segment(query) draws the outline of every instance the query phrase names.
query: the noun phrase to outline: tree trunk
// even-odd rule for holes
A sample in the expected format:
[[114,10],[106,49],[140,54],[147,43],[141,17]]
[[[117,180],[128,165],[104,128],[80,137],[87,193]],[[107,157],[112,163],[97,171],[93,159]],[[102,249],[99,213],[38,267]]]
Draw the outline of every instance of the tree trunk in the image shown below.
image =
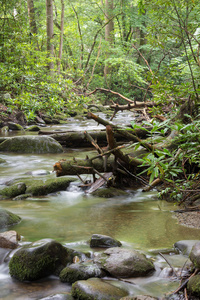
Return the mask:
[[[109,47],[112,47],[114,40],[114,22],[112,18],[113,14],[113,10],[114,6],[113,4],[113,0],[105,0],[105,21],[107,24],[105,27],[105,41],[107,41],[109,45]],[[104,72],[105,78],[111,72],[111,68],[107,63],[104,68]],[[109,51],[107,51],[107,55],[106,53],[107,59],[109,56]]]
[[46,0],[46,22],[47,28],[46,26],[47,34],[47,49],[49,61],[48,65],[48,69],[51,70],[52,70],[54,66],[53,61],[53,53],[54,49],[53,40],[53,4],[53,0]]
[[61,8],[62,6],[61,13],[61,21],[60,36],[59,52],[58,69],[58,73],[60,73],[60,69],[62,56],[63,44],[63,39],[64,23],[64,0],[61,0]]
[[28,14],[29,20],[29,24],[31,33],[36,35],[37,33],[37,27],[36,23],[35,14],[34,4],[33,0],[27,0]]

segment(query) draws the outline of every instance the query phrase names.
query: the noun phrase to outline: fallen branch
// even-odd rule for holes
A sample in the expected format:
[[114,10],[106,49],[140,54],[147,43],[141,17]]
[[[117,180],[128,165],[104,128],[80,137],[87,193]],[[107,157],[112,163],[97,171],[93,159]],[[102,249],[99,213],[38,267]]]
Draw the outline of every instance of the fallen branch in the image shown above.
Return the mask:
[[122,95],[121,94],[111,90],[103,88],[95,88],[95,90],[85,95],[88,96],[89,96],[97,92],[98,91],[109,93],[111,93],[131,103],[134,103],[134,100],[132,100]]

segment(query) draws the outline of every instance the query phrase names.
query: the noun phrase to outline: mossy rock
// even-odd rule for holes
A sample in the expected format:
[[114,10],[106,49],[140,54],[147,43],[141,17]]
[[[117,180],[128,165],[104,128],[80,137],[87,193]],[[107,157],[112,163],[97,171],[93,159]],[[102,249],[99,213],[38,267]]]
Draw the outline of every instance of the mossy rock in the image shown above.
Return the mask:
[[191,252],[190,253],[189,257],[195,267],[195,268],[200,269],[200,241],[196,242],[192,248]]
[[126,291],[107,282],[101,279],[96,278],[92,278],[87,280],[82,280],[75,282],[72,286],[72,295],[75,299],[84,300],[118,300],[127,295],[127,291]]
[[29,126],[27,129],[26,127],[26,131],[35,132],[36,132],[40,131],[40,127],[36,125],[31,125],[33,126]]
[[0,195],[4,198],[13,198],[17,196],[25,193],[26,189],[26,184],[22,182],[18,182],[20,183],[16,183],[10,186],[3,188],[5,189],[0,190]]
[[0,229],[6,228],[10,226],[14,225],[20,222],[21,220],[22,219],[18,216],[4,209],[0,209]]
[[5,163],[6,163],[6,160],[5,160],[1,158],[0,159],[0,164]]
[[110,198],[120,196],[127,196],[128,194],[128,193],[122,190],[111,187],[107,188],[101,188],[92,193],[94,195],[98,197],[105,198]]
[[149,273],[155,270],[154,266],[151,260],[147,258],[146,257],[145,255],[135,250],[116,247],[117,248],[110,248],[96,256],[94,260],[95,263],[100,264],[102,268],[111,274],[112,276],[124,278],[131,277],[147,276]]
[[35,181],[31,180],[27,181],[27,188],[26,193],[31,194],[34,196],[40,196],[49,194],[55,192],[63,190],[66,190],[70,183],[74,181],[76,181],[76,179],[71,177],[58,177],[60,178],[47,179],[47,180],[43,182],[36,180]]
[[200,297],[200,275],[196,275],[191,278],[189,280],[187,284],[187,290],[189,294]]
[[61,281],[64,282],[73,283],[79,280],[86,280],[93,277],[98,277],[100,278],[106,275],[104,271],[102,270],[96,265],[90,262],[82,262],[84,263],[80,263],[72,264],[62,270],[59,276]]
[[39,153],[37,154],[44,153],[60,153],[64,152],[62,147],[57,141],[52,138],[48,136],[32,136],[26,135],[24,136],[19,136],[7,138],[5,141],[0,144],[0,151],[4,152],[25,153]]
[[104,235],[97,234],[93,234],[90,241],[90,247],[93,248],[97,247],[102,248],[119,247],[122,245],[121,242],[111,237]]
[[62,293],[63,294],[55,294],[48,296],[44,298],[40,298],[40,300],[74,300],[74,299],[70,294],[66,294]]
[[23,247],[16,252],[14,254],[9,263],[10,275],[20,281],[32,281],[51,275],[55,274],[59,274],[62,269],[68,264],[66,263],[72,263],[73,257],[77,254],[73,249],[66,248],[56,241],[49,239],[44,239]]
[[8,126],[10,130],[19,131],[24,130],[24,128],[20,125],[16,123],[12,122],[8,122]]

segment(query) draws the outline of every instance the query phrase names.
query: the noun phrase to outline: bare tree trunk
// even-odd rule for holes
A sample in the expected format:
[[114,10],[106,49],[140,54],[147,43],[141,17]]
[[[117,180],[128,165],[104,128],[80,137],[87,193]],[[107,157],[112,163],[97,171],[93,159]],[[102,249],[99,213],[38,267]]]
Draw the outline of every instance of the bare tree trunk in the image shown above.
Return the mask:
[[51,70],[52,70],[54,66],[52,58],[53,58],[53,56],[54,46],[52,41],[53,39],[53,1],[51,0],[46,0],[46,11],[47,29],[47,47],[48,57],[50,60],[48,64],[48,69]]
[[32,34],[37,34],[37,27],[36,23],[35,14],[34,4],[33,0],[27,0],[28,13],[29,21],[30,30]]
[[[113,15],[113,10],[114,6],[113,4],[113,0],[105,0],[105,21],[107,24],[105,27],[105,41],[107,41],[108,42],[110,47],[112,47],[114,40],[114,22],[112,17]],[[108,65],[107,64],[104,68],[104,72],[105,78],[111,71],[111,67]],[[107,51],[107,55],[105,56],[109,57],[109,51]]]
[[62,6],[61,13],[61,21],[60,36],[59,52],[58,69],[58,73],[60,73],[60,69],[62,56],[63,44],[63,39],[64,23],[64,0],[61,0],[61,8]]

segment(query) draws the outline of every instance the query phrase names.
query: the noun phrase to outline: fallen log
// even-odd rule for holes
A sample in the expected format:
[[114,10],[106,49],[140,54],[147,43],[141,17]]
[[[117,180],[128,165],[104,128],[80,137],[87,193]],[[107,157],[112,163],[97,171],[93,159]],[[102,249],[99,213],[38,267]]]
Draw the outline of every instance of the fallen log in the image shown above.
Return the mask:
[[147,107],[151,107],[155,105],[157,105],[153,102],[142,102],[136,101],[136,102],[132,104],[133,103],[129,104],[131,103],[124,105],[114,104],[110,105],[110,108],[115,110],[118,111],[128,110],[132,109],[143,108],[147,106]]

